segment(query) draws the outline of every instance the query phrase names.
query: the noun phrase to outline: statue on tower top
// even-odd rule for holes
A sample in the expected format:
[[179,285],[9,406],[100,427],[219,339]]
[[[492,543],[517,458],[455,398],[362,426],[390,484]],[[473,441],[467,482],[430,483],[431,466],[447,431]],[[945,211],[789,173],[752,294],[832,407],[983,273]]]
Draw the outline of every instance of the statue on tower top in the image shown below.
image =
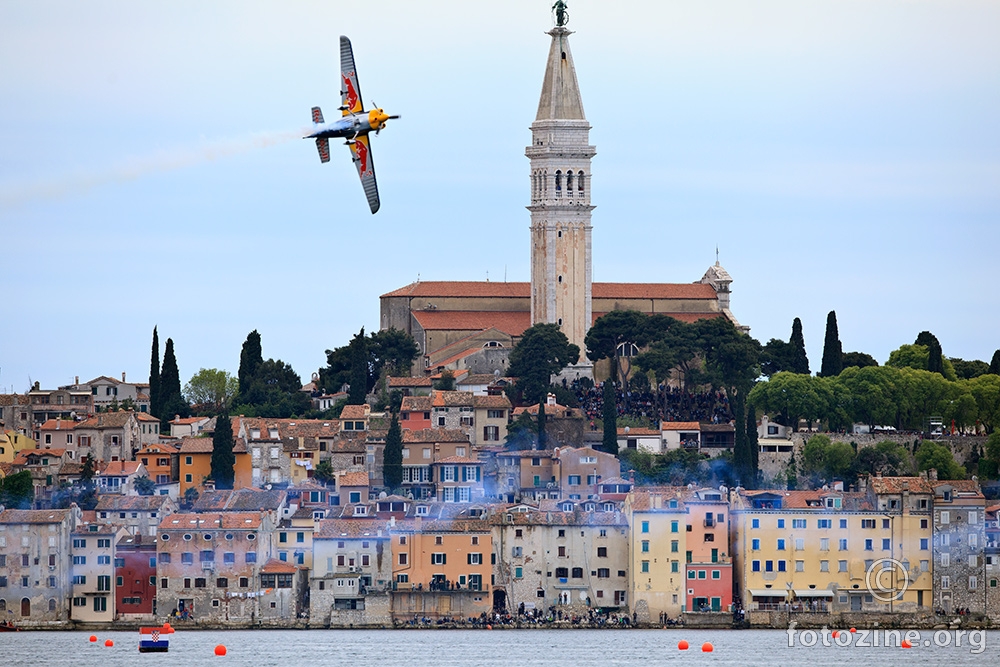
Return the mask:
[[567,9],[568,9],[567,3],[563,0],[557,0],[553,6],[552,9],[555,15],[556,23],[556,27],[562,27],[568,24],[569,16]]

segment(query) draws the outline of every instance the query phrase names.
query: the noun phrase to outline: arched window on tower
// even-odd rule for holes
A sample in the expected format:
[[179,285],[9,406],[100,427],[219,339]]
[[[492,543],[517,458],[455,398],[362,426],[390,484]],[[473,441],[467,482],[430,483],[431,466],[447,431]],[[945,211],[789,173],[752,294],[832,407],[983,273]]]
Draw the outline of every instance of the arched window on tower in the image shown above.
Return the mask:
[[578,172],[577,185],[578,183],[578,191],[583,194],[584,190],[584,173],[582,170]]
[[562,184],[562,173],[559,169],[555,173],[555,185],[556,197],[561,196]]
[[570,170],[568,170],[566,176],[566,187],[568,196],[573,196],[573,172]]

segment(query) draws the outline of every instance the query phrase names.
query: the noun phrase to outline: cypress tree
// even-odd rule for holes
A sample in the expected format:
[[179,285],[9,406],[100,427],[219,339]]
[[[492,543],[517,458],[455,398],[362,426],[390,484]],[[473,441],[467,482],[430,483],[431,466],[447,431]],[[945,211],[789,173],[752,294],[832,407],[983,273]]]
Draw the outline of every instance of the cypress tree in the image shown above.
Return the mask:
[[927,371],[943,374],[943,362],[942,349],[939,341],[930,331],[922,331],[918,336],[915,342],[916,345],[922,345],[928,348],[928,362]]
[[789,341],[789,358],[791,365],[790,370],[795,373],[802,374],[809,374],[809,362],[806,354],[801,320],[797,317],[793,320],[792,332]]
[[161,404],[161,432],[167,432],[170,420],[176,415],[186,417],[189,412],[189,408],[182,396],[179,372],[174,352],[174,347],[172,339],[168,338],[166,343],[160,377],[159,387]]
[[402,445],[403,441],[401,429],[397,415],[393,414],[387,435],[383,453],[383,484],[391,491],[401,487],[403,475],[402,458]]
[[751,404],[747,404],[746,409],[747,414],[746,421],[746,450],[748,454],[747,470],[749,476],[745,485],[748,488],[756,488],[759,465],[759,448],[755,406]]
[[995,351],[991,361],[989,369],[989,373],[992,374],[1000,375],[1000,349]]
[[365,403],[368,386],[368,359],[367,342],[365,338],[364,327],[352,340],[350,344],[351,364],[350,386],[348,400],[348,404],[359,405]]
[[233,451],[233,433],[231,419],[227,414],[223,413],[217,416],[215,430],[213,436],[213,444],[211,460],[211,475],[217,490],[233,489],[235,476],[235,455]]
[[239,391],[240,395],[246,395],[257,375],[258,370],[263,362],[262,356],[261,335],[254,329],[247,337],[242,347],[240,358],[240,364],[238,372]]
[[159,417],[161,411],[160,388],[159,347],[157,327],[154,326],[152,342],[149,383],[150,414]]
[[839,336],[835,310],[828,314],[820,375],[826,377],[834,377],[840,374],[843,368],[843,357],[842,346]]
[[547,398],[547,394],[539,403],[538,420],[538,449],[543,450],[547,449],[546,416],[545,407]]
[[618,451],[617,432],[617,410],[616,401],[617,393],[613,382],[610,378],[605,381],[603,389],[603,409],[602,414],[603,430],[602,445],[601,447],[604,452],[617,455]]

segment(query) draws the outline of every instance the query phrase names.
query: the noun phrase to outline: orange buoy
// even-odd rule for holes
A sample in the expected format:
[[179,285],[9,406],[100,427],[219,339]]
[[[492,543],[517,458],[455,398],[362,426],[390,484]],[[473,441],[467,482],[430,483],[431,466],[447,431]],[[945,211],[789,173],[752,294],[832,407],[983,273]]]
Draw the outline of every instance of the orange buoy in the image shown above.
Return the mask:
[[112,647],[115,645],[114,644],[113,640],[109,639],[107,639],[104,644],[106,648],[107,647]]
[[215,647],[214,652],[216,656],[225,656],[227,653],[227,649],[225,645],[220,644]]
[[901,648],[907,649],[912,648],[912,643],[908,640],[904,639],[901,643]]
[[857,632],[856,628],[851,626],[850,631],[852,634]]
[[488,630],[492,630],[492,626],[491,624],[487,624],[486,629]]
[[91,643],[95,643],[98,641],[98,637],[96,635],[92,635],[88,638]]
[[708,653],[708,652],[712,652],[714,650],[714,646],[709,642],[705,642],[702,646],[702,651]]
[[838,630],[834,630],[832,633],[832,637],[835,639],[839,636],[839,632]]
[[678,650],[688,650],[689,646],[689,644],[686,640],[682,640],[678,642]]

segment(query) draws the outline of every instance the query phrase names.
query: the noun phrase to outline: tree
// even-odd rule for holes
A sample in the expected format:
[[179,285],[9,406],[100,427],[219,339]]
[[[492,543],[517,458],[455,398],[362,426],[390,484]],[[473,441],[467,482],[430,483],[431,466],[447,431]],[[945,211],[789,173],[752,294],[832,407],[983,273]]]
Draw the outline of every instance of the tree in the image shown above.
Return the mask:
[[387,434],[383,454],[383,482],[388,489],[393,490],[401,488],[403,479],[403,468],[402,464],[403,458],[403,441],[402,432],[397,415],[393,414],[389,429]]
[[971,379],[990,373],[990,367],[986,362],[979,360],[975,360],[967,361],[960,358],[947,358],[952,365],[959,379]]
[[183,394],[186,400],[204,411],[214,414],[227,410],[239,391],[239,380],[223,370],[202,368],[189,381],[184,388]]
[[855,351],[844,353],[842,357],[842,368],[856,367],[861,368],[871,366],[879,366],[878,362],[872,356],[865,353]]
[[792,331],[788,345],[789,345],[791,366],[788,370],[801,374],[809,375],[809,363],[806,353],[801,320],[797,317],[793,319]]
[[890,441],[883,441],[873,446],[860,448],[850,468],[850,477],[856,480],[863,476],[908,476],[913,474],[909,451],[901,444]]
[[34,499],[34,487],[31,471],[25,470],[20,472],[12,474],[0,479],[0,504],[9,509],[30,509]]
[[[409,376],[413,361],[419,356],[419,349],[411,335],[396,329],[389,329],[370,334],[365,340],[366,362],[366,394],[372,391],[382,377],[386,374],[398,377]],[[356,335],[349,344],[332,350],[326,350],[327,366],[319,370],[320,384],[326,391],[335,392],[352,381],[354,346],[358,343]]]
[[152,496],[155,492],[155,483],[147,476],[143,476],[135,480],[135,489],[139,496]]
[[364,404],[368,391],[368,348],[363,326],[359,333],[355,335],[350,344],[351,350],[351,362],[350,385],[348,403],[354,405]]
[[248,392],[252,381],[256,378],[258,367],[263,363],[262,352],[261,337],[257,330],[253,330],[248,335],[241,349],[240,362],[238,373],[239,392],[242,394]]
[[942,351],[939,340],[930,331],[922,331],[918,335],[915,341],[915,345],[922,345],[928,349],[928,359],[926,369],[931,372],[943,374]]
[[772,338],[763,346],[761,353],[761,371],[763,375],[770,377],[780,372],[789,370],[792,365],[790,358],[790,347],[788,343],[780,339]]
[[90,456],[86,456],[82,465],[80,477],[81,485],[93,485],[93,479],[96,472],[96,467],[93,458]]
[[628,380],[622,376],[620,357],[623,344],[632,344],[638,347],[644,347],[650,341],[649,316],[634,310],[614,310],[599,318],[587,333],[585,343],[588,358],[592,361],[597,362],[605,358],[613,360],[609,375],[616,383],[623,383]]
[[957,376],[954,368],[949,360],[943,359],[939,362],[934,362],[940,370],[936,371],[931,370],[931,364],[932,350],[927,346],[916,343],[912,345],[904,345],[890,353],[890,356],[885,365],[897,368],[911,368],[935,372],[952,381],[956,380]]
[[512,421],[508,424],[507,435],[504,445],[505,451],[521,451],[534,449],[537,441],[537,427],[535,422],[527,411],[523,411]]
[[433,385],[434,389],[442,391],[453,391],[455,388],[455,378],[453,373],[449,370],[443,370],[438,380],[434,381]]
[[191,509],[197,501],[200,496],[200,494],[196,487],[191,486],[185,492],[181,504],[184,509]]
[[1000,375],[1000,349],[998,349],[993,354],[989,368],[989,373],[995,375]]
[[189,405],[185,401],[181,392],[180,378],[172,338],[168,338],[166,344],[160,376],[160,391],[162,403],[161,416],[161,432],[167,432],[170,420],[176,415],[187,417],[190,411]]
[[579,347],[569,342],[557,324],[540,323],[534,325],[523,333],[521,339],[511,352],[508,374],[517,379],[519,389],[526,402],[544,402],[551,377],[559,373],[568,365],[576,363],[579,358]]
[[840,343],[836,315],[835,311],[830,311],[827,320],[823,355],[820,376],[831,377],[839,375],[843,368],[843,354],[841,342]]
[[159,347],[157,327],[154,327],[152,343],[149,381],[150,389],[150,412],[152,416],[162,417],[161,411],[160,380],[159,355]]
[[221,490],[233,489],[235,477],[235,464],[234,441],[231,418],[224,412],[217,416],[213,437],[211,461],[211,476],[215,484],[216,489]]
[[304,414],[310,409],[310,396],[301,390],[302,385],[300,377],[290,365],[278,359],[268,359],[259,365],[246,393],[241,393],[238,398],[240,404],[235,409],[236,413],[251,416],[256,416],[280,418],[287,418]]
[[604,382],[603,391],[603,412],[602,416],[603,432],[601,450],[607,453],[617,455],[619,450],[617,439],[617,407],[616,403],[617,395],[613,381],[610,378]]
[[948,480],[965,479],[966,470],[956,462],[951,451],[947,446],[925,439],[919,446],[915,454],[916,460],[920,471],[936,469],[939,480]]
[[328,485],[336,479],[334,468],[329,460],[324,460],[317,465],[314,472],[314,479],[319,482],[325,485]]
[[855,456],[854,450],[848,443],[840,442],[832,442],[827,435],[815,435],[807,441],[803,449],[802,472],[811,478],[814,484],[822,482],[832,482],[837,479],[843,479],[849,472]]

